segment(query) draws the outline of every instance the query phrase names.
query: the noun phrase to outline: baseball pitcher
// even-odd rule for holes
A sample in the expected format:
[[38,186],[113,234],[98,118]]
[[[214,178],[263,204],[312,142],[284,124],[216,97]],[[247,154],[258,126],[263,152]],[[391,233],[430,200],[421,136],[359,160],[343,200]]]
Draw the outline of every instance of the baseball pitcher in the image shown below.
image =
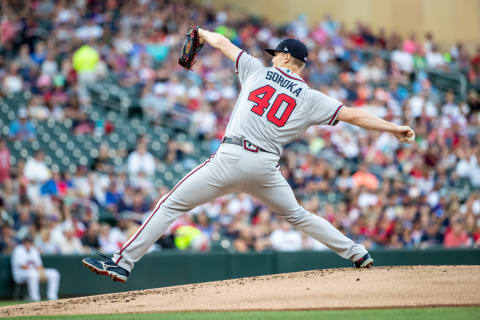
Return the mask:
[[[301,42],[294,39],[282,40],[275,49],[265,49],[272,57],[272,66],[264,66],[260,60],[243,51],[220,34],[196,28],[198,47],[206,43],[219,50],[234,63],[242,88],[234,108],[221,145],[215,154],[190,172],[169,192],[160,199],[151,213],[138,230],[112,258],[105,261],[87,258],[82,261],[85,266],[98,274],[109,276],[115,281],[125,282],[137,262],[177,218],[199,205],[231,192],[243,192],[259,199],[292,225],[324,244],[343,258],[351,260],[356,268],[367,268],[373,265],[373,260],[363,245],[355,243],[322,218],[309,212],[299,205],[290,186],[280,172],[278,163],[283,146],[297,138],[311,125],[335,125],[341,120],[366,129],[392,133],[400,142],[414,142],[414,131],[406,126],[399,126],[371,115],[359,109],[348,108],[338,101],[308,86],[301,76],[308,58],[307,47]],[[199,48],[192,48],[190,43],[185,52],[198,52]]]

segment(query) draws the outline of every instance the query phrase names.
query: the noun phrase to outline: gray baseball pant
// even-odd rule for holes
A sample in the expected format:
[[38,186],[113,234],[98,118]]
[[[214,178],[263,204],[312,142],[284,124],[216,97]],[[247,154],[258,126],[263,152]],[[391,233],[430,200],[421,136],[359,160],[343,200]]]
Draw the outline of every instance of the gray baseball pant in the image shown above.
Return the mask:
[[191,171],[168,193],[160,199],[152,212],[136,232],[123,247],[120,251],[114,254],[113,261],[122,267],[130,271],[133,267],[134,263],[140,260],[154,242],[156,242],[172,223],[176,219],[197,206],[229,193],[242,192],[252,195],[265,203],[274,211],[298,229],[322,243],[345,259],[356,261],[368,252],[363,245],[355,243],[344,235],[323,218],[309,212],[299,205],[290,186],[282,175],[278,167],[279,156],[271,153],[247,151],[240,146],[229,144],[222,144],[218,149],[217,153]]

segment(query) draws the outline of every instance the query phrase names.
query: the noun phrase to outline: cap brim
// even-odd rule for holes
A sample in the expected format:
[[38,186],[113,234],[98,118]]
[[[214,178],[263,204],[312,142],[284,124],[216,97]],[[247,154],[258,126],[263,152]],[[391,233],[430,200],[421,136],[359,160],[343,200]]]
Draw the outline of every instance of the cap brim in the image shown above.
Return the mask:
[[272,49],[264,49],[267,53],[273,56],[275,56],[275,52],[278,52],[278,50]]

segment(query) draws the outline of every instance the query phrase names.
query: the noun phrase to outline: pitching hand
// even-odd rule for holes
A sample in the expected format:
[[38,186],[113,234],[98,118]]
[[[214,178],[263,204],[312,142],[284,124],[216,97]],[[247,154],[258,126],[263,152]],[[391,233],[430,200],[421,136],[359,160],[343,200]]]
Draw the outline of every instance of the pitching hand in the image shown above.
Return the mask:
[[413,143],[415,140],[415,133],[410,127],[406,126],[398,126],[395,132],[393,133],[400,142],[409,143]]

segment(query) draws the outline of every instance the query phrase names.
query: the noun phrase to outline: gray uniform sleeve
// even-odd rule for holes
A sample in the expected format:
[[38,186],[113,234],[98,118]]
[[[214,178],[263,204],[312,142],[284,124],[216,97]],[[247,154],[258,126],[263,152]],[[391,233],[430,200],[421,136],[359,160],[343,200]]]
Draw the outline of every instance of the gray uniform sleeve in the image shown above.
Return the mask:
[[237,57],[235,64],[236,72],[242,85],[246,79],[257,72],[261,71],[264,67],[263,63],[259,59],[255,58],[243,51],[241,51]]
[[340,110],[344,106],[341,102],[331,97],[324,94],[317,90],[309,89],[306,96],[307,108],[310,112],[310,119],[312,125],[335,125],[339,122],[336,119],[338,115]]

